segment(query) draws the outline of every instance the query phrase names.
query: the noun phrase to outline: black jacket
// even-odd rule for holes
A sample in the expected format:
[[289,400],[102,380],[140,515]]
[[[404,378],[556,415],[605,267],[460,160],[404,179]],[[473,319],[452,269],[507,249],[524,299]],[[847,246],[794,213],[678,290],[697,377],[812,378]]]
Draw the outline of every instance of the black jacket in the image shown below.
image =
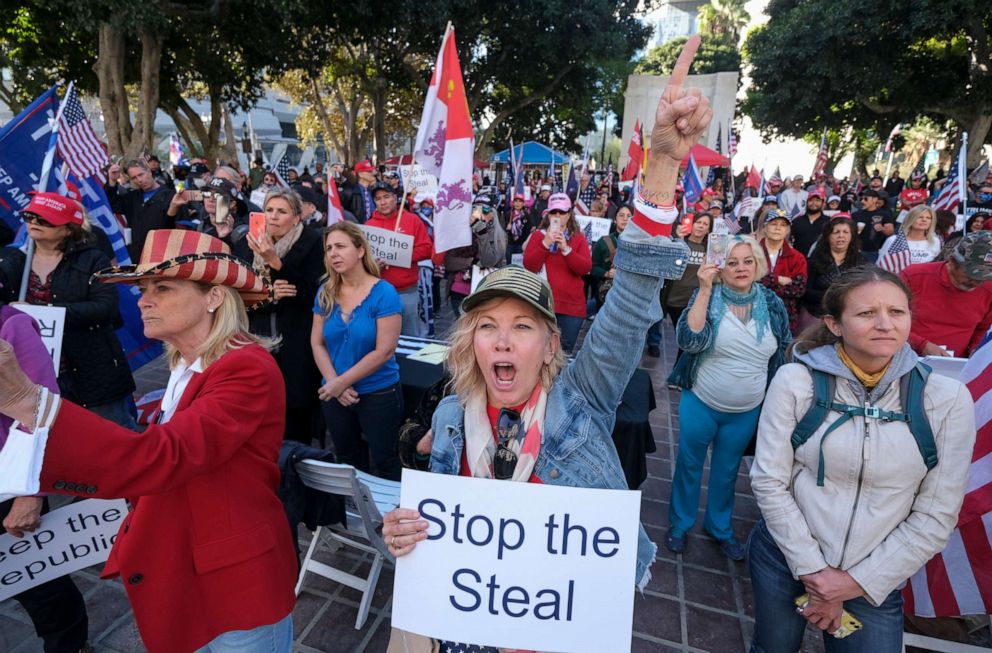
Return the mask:
[[[363,194],[359,184],[356,183],[347,185],[341,188],[339,193],[343,209],[347,212],[351,213],[356,219],[357,223],[364,224],[371,215],[366,213],[366,208]],[[373,212],[375,209],[374,201],[371,206]]]
[[[52,305],[66,307],[66,318],[58,382],[63,396],[84,407],[103,404],[124,398],[136,389],[125,354],[114,330],[123,324],[118,309],[118,290],[115,285],[90,280],[93,273],[110,265],[109,259],[94,243],[84,243],[68,249],[51,275]],[[18,249],[9,247],[0,250],[0,298],[8,302],[17,300],[26,255]]]
[[[325,274],[321,232],[305,228],[300,237],[282,260],[281,270],[271,270],[271,281],[283,279],[296,286],[296,296],[265,304],[249,312],[251,333],[264,336],[279,336],[283,339],[274,355],[283,373],[285,382],[288,408],[300,408],[317,404],[321,375],[315,364],[310,343],[314,303],[321,280]],[[234,243],[232,253],[251,264],[254,257],[246,238]]]
[[137,262],[149,231],[157,229],[175,229],[175,218],[166,215],[174,192],[165,186],[161,186],[145,203],[143,190],[133,189],[119,195],[117,187],[106,186],[105,189],[113,211],[117,213],[123,213],[131,230],[131,244],[127,247],[132,261]]

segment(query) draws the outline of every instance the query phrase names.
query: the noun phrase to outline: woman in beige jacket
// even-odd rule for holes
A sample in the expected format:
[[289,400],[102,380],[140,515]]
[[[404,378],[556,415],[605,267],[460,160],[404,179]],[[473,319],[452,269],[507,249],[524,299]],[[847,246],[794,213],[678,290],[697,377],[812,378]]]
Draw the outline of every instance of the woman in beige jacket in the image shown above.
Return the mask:
[[[749,537],[748,557],[755,595],[755,629],[751,653],[793,653],[800,648],[807,621],[832,634],[840,627],[845,610],[864,626],[848,638],[824,637],[827,653],[897,653],[902,651],[902,601],[900,589],[904,581],[944,547],[957,521],[975,438],[974,405],[965,385],[942,376],[921,374],[917,358],[906,343],[910,329],[910,292],[898,277],[872,266],[846,271],[828,290],[823,299],[825,317],[794,342],[794,363],[782,366],[770,385],[759,423],[755,462],[751,472],[752,487],[763,517]],[[819,425],[805,420],[811,435],[803,441],[796,429],[814,402],[814,376],[820,376],[825,388],[833,388],[832,404]],[[926,420],[914,419],[912,430],[903,418],[921,404]],[[913,390],[908,381],[914,373],[923,390]],[[796,608],[796,598],[809,594],[805,607]],[[921,422],[927,422],[933,434],[929,441]]]

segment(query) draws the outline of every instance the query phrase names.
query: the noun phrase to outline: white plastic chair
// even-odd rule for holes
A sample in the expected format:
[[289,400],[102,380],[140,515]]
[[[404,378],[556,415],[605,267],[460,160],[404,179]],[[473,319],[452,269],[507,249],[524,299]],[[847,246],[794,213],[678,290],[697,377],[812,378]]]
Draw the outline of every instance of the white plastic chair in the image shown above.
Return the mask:
[[[338,525],[317,528],[304,559],[295,591],[299,594],[308,571],[363,592],[354,628],[361,629],[366,621],[377,582],[384,561],[395,562],[381,535],[382,515],[397,507],[399,500],[399,482],[386,480],[356,470],[353,466],[307,459],[297,462],[296,468],[305,486],[346,498],[347,528]],[[341,545],[349,546],[372,556],[371,569],[364,578],[313,559],[321,541],[336,548]]]

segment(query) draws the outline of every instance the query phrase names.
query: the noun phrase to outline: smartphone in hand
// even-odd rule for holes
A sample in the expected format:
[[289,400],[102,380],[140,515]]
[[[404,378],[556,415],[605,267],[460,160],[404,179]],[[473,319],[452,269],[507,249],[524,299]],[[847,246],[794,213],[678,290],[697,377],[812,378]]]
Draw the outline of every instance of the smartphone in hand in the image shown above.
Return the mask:
[[185,193],[187,201],[192,202],[203,202],[202,191],[196,190],[186,190]]
[[727,251],[730,239],[730,234],[724,234],[710,233],[708,240],[705,261],[708,264],[712,264],[721,269],[725,267],[726,261]]
[[266,226],[265,215],[263,212],[251,212],[249,215],[249,234],[257,241],[261,239],[265,231],[265,224]]

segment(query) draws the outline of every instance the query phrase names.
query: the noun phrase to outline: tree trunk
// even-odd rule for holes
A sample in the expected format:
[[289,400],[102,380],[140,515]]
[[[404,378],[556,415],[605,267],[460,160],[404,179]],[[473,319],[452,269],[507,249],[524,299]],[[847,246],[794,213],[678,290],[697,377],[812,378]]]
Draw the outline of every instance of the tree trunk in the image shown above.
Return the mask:
[[189,122],[173,107],[163,106],[162,109],[174,122],[181,138],[184,142],[190,156],[198,155],[198,151],[195,146]]
[[222,104],[222,110],[225,139],[225,145],[221,151],[225,162],[229,165],[233,161],[238,161],[238,141],[235,132],[231,115],[230,108]]
[[104,125],[110,153],[122,157],[130,145],[132,129],[130,118],[128,99],[124,82],[124,65],[125,49],[124,34],[108,23],[102,23],[99,28],[98,45],[98,57],[94,67],[99,83],[99,98],[104,119]]
[[372,95],[373,109],[373,132],[377,164],[381,164],[386,157],[386,141],[385,116],[386,94],[386,80],[380,77],[373,80],[373,91]]
[[982,158],[982,150],[983,146],[992,126],[992,113],[985,112],[973,116],[969,124],[965,127],[968,132],[967,168],[971,169],[980,165]]
[[154,122],[159,103],[162,44],[162,35],[149,29],[142,33],[141,79],[134,132],[130,142],[125,149],[128,158],[134,157],[144,151],[152,152],[154,137]]

